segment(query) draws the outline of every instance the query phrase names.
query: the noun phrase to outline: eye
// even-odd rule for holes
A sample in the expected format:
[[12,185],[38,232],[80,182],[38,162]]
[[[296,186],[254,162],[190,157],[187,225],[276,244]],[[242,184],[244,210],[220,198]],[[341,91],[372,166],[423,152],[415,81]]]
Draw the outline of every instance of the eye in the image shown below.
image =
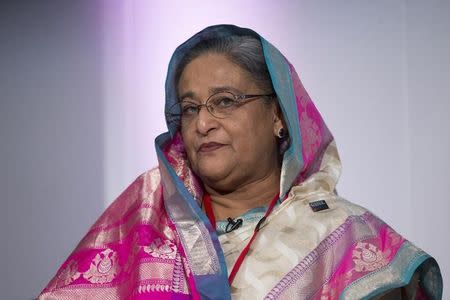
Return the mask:
[[182,115],[184,116],[188,116],[197,114],[198,112],[198,105],[188,102],[186,102],[181,104]]
[[213,99],[212,103],[215,107],[220,108],[226,108],[234,106],[236,103],[235,99],[230,96],[220,96],[218,97]]

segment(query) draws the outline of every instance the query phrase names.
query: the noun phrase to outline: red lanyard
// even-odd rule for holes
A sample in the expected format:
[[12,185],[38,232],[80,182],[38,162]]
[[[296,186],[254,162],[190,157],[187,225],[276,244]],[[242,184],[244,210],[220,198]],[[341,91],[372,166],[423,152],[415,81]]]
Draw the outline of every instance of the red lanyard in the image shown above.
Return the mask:
[[[229,276],[229,282],[230,287],[239,269],[242,264],[244,259],[249,251],[251,245],[256,237],[256,236],[259,231],[261,226],[265,221],[272,211],[277,202],[279,198],[279,194],[277,194],[271,201],[267,210],[264,216],[260,220],[257,224],[255,228],[252,236],[246,246],[242,251],[237,259]],[[203,196],[203,202],[205,206],[205,211],[210,222],[213,228],[216,229],[216,221],[214,213],[212,207],[212,203],[210,195],[206,191]]]

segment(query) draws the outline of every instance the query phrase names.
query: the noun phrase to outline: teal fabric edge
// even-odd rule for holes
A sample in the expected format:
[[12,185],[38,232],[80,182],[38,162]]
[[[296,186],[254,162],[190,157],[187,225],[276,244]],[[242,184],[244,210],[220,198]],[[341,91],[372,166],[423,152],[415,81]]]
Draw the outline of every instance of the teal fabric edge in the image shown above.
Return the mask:
[[[398,288],[407,285],[410,281],[413,275],[419,266],[427,260],[433,257],[422,251],[418,251],[412,258],[406,267],[402,269],[399,279],[393,283],[382,286],[369,293],[369,294],[361,299],[369,300],[376,296],[379,296],[388,291],[392,289]],[[340,300],[344,300],[347,292],[350,289],[357,283],[370,277],[379,272],[395,265],[398,257],[402,254],[406,247],[412,246],[408,240],[400,248],[395,256],[394,260],[385,267],[378,270],[378,271],[367,274],[352,283],[352,284],[345,288],[339,297]]]
[[[215,295],[212,299],[230,299],[231,295],[230,286],[228,282],[228,273],[224,254],[219,242],[218,237],[214,229],[210,234],[213,245],[216,251],[221,269],[221,273],[214,275],[194,275],[194,279],[197,285],[198,292],[202,295],[202,299],[210,299],[209,295]],[[161,146],[171,139],[170,133],[166,132],[156,137],[155,142],[155,146],[158,157],[163,164],[175,184],[177,191],[181,194],[197,217],[205,224],[207,228],[213,228],[205,213],[200,208],[196,201],[186,188],[170,165],[162,151],[160,146]],[[217,285],[211,277],[215,276],[219,277],[223,284]],[[216,298],[218,292],[224,297]],[[222,286],[222,289],[217,289],[217,286]],[[174,222],[175,226],[179,226]],[[213,287],[214,291],[210,291]],[[170,215],[171,219],[173,220],[172,216]]]
[[[290,99],[286,99],[285,102],[281,101],[279,102],[283,116],[287,117],[285,121],[289,127],[289,131],[291,134],[291,142],[289,147],[284,154],[283,161],[283,167],[294,161],[298,164],[298,169],[294,178],[289,178],[288,183],[284,186],[280,187],[280,198],[283,199],[288,192],[301,168],[304,164],[302,154],[302,136],[301,136],[299,120],[297,114],[293,114],[292,111],[298,111],[287,108],[289,100],[295,99],[295,94],[293,86],[292,77],[286,61],[282,55],[278,50],[262,37],[260,35],[260,39],[265,59],[271,78],[275,90],[278,94],[281,90],[286,89]],[[275,74],[277,73],[273,62],[274,58],[270,54],[271,48],[283,58],[280,62],[283,68],[283,72],[287,74],[289,79],[289,83],[281,84]],[[295,156],[298,151],[298,158]]]
[[[165,90],[167,91],[168,89],[169,81],[173,71],[175,63],[175,59],[171,58],[169,62],[168,69],[165,81]],[[172,124],[171,124],[167,121],[167,117],[168,109],[167,105],[165,105],[164,110],[166,125],[169,131],[168,132],[171,138],[172,138],[175,136],[176,132],[176,127]],[[154,140],[156,141],[156,140],[158,137]],[[167,101],[168,100],[164,101],[167,102]]]

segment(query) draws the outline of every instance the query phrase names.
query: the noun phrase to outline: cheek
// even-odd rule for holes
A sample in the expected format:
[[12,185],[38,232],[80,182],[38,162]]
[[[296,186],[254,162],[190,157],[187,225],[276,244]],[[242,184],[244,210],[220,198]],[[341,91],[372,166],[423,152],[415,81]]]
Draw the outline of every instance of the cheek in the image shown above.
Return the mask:
[[241,122],[230,128],[230,135],[232,136],[234,147],[241,157],[254,156],[255,153],[259,153],[267,151],[267,149],[271,144],[273,142],[271,138],[272,131],[271,127],[267,125],[267,120],[262,118],[254,119],[247,118],[245,121]]
[[195,159],[195,153],[194,142],[192,134],[190,132],[181,130],[181,134],[182,138],[185,149],[188,156],[188,159],[191,161]]

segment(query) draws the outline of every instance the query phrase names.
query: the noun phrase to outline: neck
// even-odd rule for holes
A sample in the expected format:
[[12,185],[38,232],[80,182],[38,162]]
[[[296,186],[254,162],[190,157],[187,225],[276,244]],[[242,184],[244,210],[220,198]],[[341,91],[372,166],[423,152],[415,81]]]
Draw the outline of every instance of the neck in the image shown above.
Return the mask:
[[205,185],[205,189],[211,196],[213,210],[216,220],[226,220],[228,217],[235,218],[254,208],[267,205],[279,191],[280,173],[280,169],[276,168],[263,177],[252,180],[234,190],[224,193],[218,192],[212,187]]

